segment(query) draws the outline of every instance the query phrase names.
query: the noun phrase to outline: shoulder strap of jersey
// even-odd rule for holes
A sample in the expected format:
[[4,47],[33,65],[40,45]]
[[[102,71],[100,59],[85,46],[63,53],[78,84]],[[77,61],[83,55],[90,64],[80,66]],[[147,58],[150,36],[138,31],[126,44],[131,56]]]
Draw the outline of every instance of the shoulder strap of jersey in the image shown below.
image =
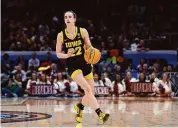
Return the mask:
[[81,27],[78,27],[78,32],[79,30],[80,34],[84,40],[84,35]]
[[63,35],[63,41],[67,39],[66,32],[65,34],[65,29],[62,31]]

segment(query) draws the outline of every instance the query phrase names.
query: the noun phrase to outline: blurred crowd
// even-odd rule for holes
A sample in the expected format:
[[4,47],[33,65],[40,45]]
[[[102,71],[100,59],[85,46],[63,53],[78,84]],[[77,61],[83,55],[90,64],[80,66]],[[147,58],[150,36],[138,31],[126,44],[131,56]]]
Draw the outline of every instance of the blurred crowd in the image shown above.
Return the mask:
[[178,28],[178,19],[176,13],[178,10],[176,3],[172,2],[165,3],[161,2],[153,2],[148,3],[146,2],[142,3],[136,1],[135,3],[122,1],[105,2],[100,0],[96,1],[88,1],[85,3],[80,0],[73,2],[71,1],[70,6],[67,2],[63,1],[63,3],[57,3],[60,1],[54,0],[53,2],[49,1],[45,1],[40,0],[36,1],[32,0],[15,0],[7,1],[3,0],[2,3],[2,20],[1,24],[2,28],[2,40],[1,42],[3,51],[7,50],[14,51],[48,51],[55,50],[56,40],[57,34],[64,28],[63,15],[64,11],[68,10],[72,10],[78,14],[77,25],[84,27],[89,31],[91,42],[92,40],[93,45],[101,50],[119,49],[120,51],[125,50],[129,50],[136,51],[154,49],[174,49],[178,48],[178,44],[176,43],[178,40],[177,36]]
[[[20,55],[16,62],[12,62],[9,58],[9,54],[4,54],[1,67],[1,88],[2,96],[12,97],[21,96],[25,94],[31,96],[32,86],[37,85],[54,85],[55,92],[55,96],[75,96],[73,95],[81,96],[84,94],[83,90],[68,76],[67,67],[65,67],[65,62],[59,62],[61,63],[56,62],[50,58],[50,52],[47,52],[46,59],[47,60],[41,61],[37,58],[35,51],[29,60],[24,60],[23,55]],[[135,96],[131,92],[131,83],[134,82],[144,83],[149,82],[153,83],[154,95],[166,96],[170,96],[175,89],[172,89],[173,85],[177,84],[178,80],[176,80],[178,77],[176,73],[178,70],[178,66],[174,67],[170,65],[166,62],[162,62],[161,60],[157,60],[150,63],[143,59],[141,59],[140,62],[136,68],[132,68],[130,64],[125,70],[123,65],[122,67],[122,63],[112,64],[112,62],[103,63],[102,61],[95,65],[93,70],[94,74],[94,78],[95,84],[94,86],[99,86],[108,87],[110,96]],[[176,78],[174,83],[171,82],[171,76]],[[170,76],[170,73],[174,74]],[[61,66],[64,65],[64,67]]]

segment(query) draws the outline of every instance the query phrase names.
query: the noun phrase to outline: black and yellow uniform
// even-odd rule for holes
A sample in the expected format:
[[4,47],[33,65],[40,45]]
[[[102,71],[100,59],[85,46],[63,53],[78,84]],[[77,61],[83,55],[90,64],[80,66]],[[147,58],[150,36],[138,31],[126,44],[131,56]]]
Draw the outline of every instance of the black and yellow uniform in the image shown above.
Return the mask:
[[87,64],[85,60],[84,59],[84,38],[82,33],[81,28],[77,27],[76,26],[75,35],[74,39],[72,39],[69,37],[66,29],[62,31],[63,35],[63,49],[66,54],[68,50],[68,49],[72,48],[74,49],[74,53],[71,57],[67,58],[67,60],[68,72],[72,79],[74,79],[75,75],[78,73],[83,72],[83,76],[84,75],[86,80],[92,79],[93,77],[92,68],[91,64]]

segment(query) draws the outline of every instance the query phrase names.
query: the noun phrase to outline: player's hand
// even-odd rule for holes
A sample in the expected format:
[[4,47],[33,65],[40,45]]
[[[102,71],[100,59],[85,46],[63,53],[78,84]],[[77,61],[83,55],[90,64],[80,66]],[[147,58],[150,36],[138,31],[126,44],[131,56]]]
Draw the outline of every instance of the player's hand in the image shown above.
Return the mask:
[[74,52],[74,48],[70,48],[70,50],[69,48],[67,54],[69,58],[70,57],[71,57]]

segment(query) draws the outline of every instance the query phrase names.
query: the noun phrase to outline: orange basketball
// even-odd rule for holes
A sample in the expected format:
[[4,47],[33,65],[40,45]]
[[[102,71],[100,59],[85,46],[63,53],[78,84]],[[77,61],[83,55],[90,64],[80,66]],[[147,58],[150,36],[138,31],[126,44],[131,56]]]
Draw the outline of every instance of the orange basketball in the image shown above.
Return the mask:
[[90,64],[94,64],[98,63],[101,57],[101,53],[98,49],[94,48],[90,48],[86,50],[85,51],[84,58],[86,62]]

